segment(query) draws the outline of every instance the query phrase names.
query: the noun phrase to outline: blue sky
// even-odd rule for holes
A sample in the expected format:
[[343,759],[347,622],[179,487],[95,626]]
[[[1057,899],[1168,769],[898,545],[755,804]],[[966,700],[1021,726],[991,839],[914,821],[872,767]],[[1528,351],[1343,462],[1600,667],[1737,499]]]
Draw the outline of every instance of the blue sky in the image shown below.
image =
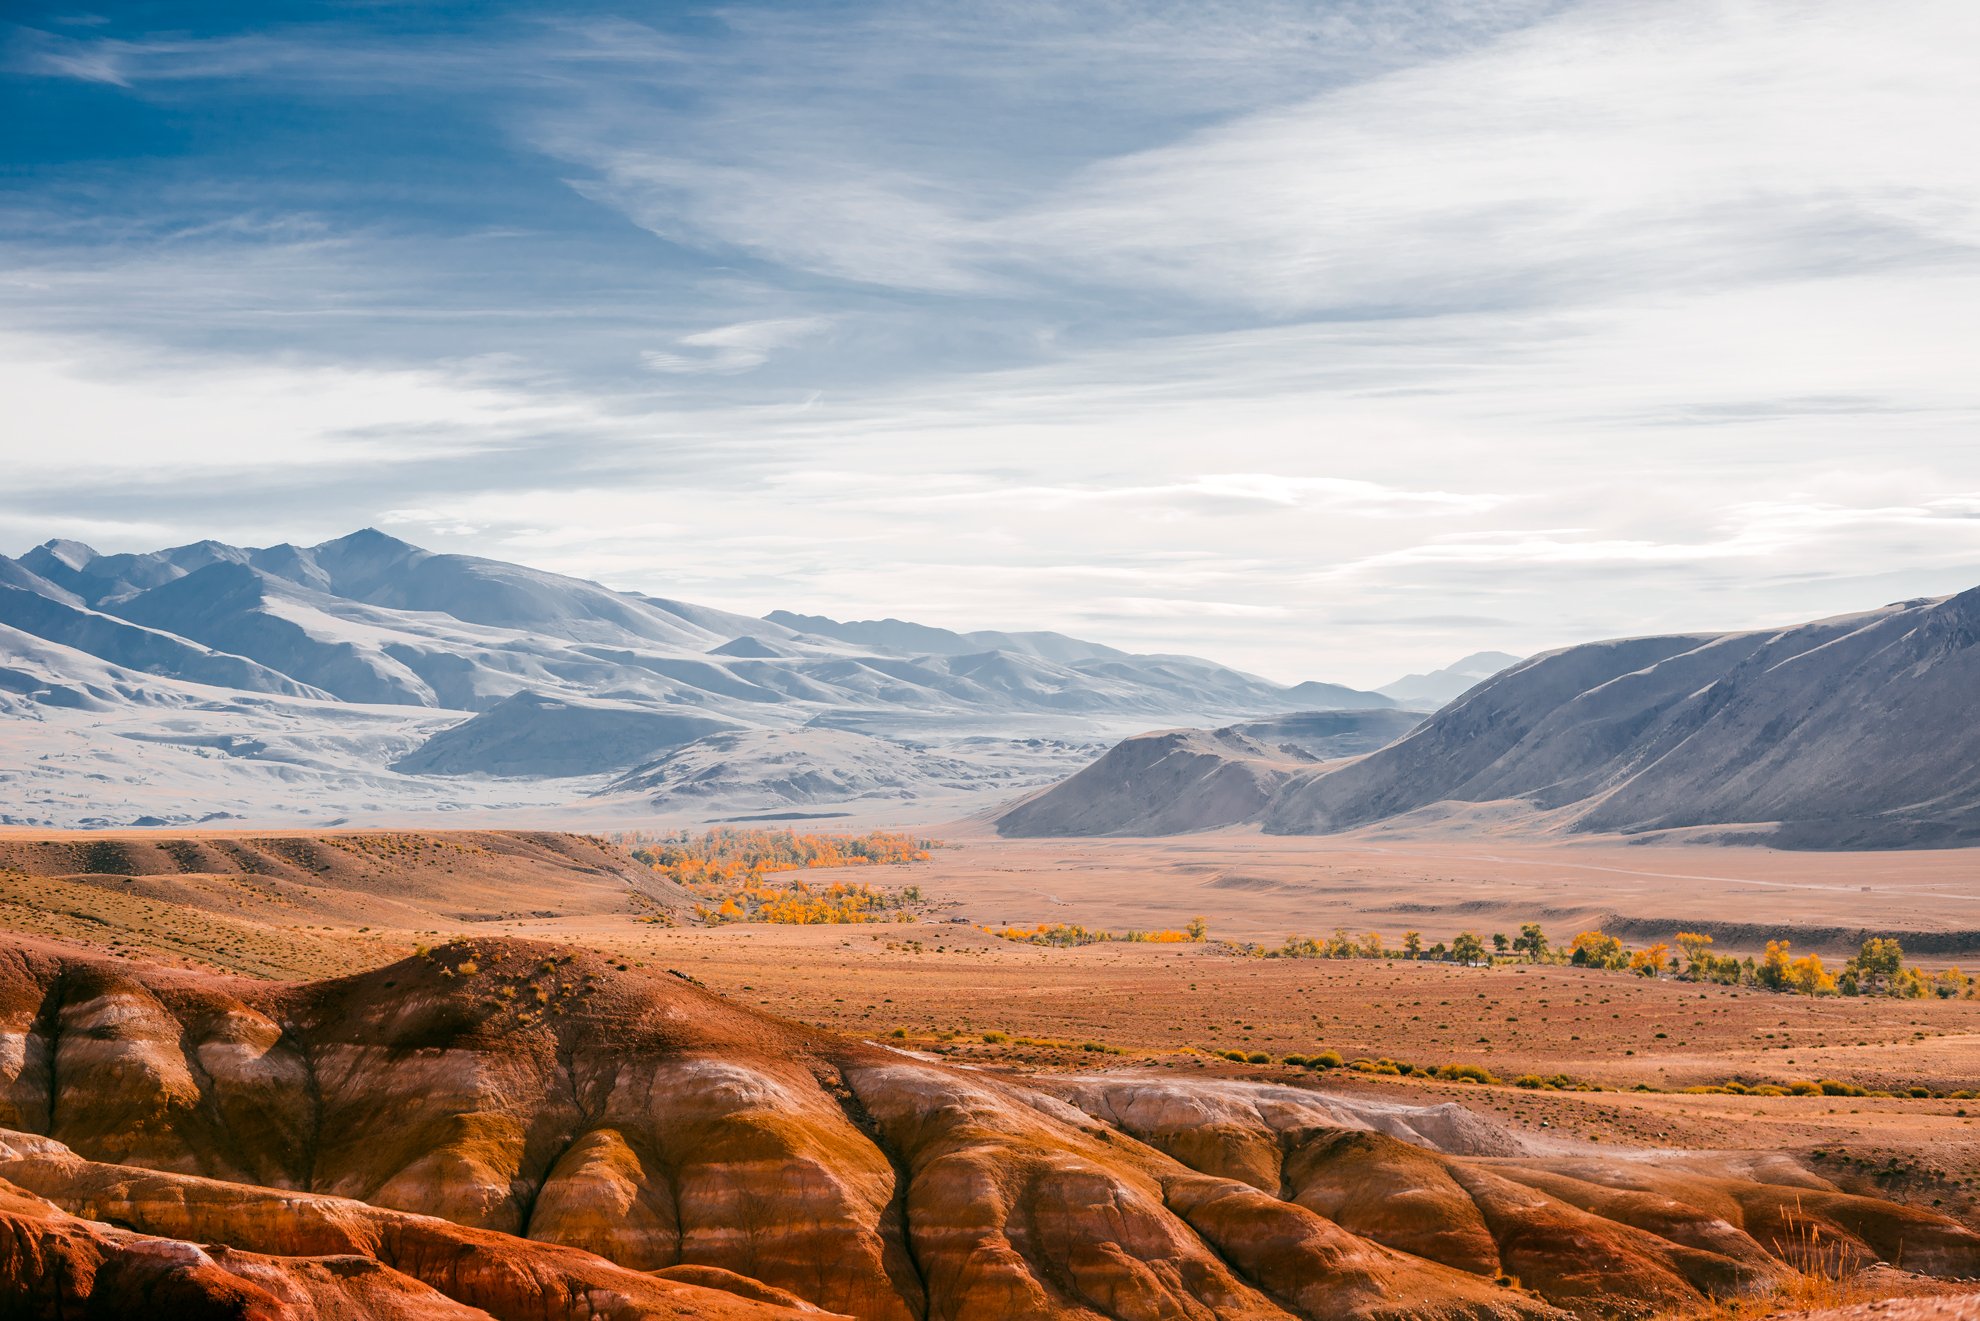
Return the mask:
[[903,616],[963,627],[1056,627],[1136,648],[1201,652],[1278,677],[1376,682],[1486,646],[1522,652],[1599,635],[1784,621],[1980,584],[1980,163],[1970,148],[1980,16],[1960,3],[1496,2],[944,5],[13,5],[0,35],[0,380],[12,415],[0,430],[0,551],[61,534],[124,550],[194,539],[313,541],[371,523],[423,544],[499,556],[731,608]]

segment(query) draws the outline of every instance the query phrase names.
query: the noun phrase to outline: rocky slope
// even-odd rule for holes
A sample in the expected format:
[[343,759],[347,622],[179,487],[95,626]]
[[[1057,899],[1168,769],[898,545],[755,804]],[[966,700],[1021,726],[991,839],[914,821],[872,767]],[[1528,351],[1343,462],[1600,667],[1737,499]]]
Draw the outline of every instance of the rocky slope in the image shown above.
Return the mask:
[[1679,830],[1709,838],[1822,848],[1942,847],[1980,841],[1980,734],[1972,697],[1980,681],[1980,589],[1954,597],[1900,603],[1883,609],[1771,631],[1646,637],[1587,644],[1537,656],[1487,679],[1392,742],[1347,762],[1283,770],[1244,750],[1198,743],[1187,775],[1129,741],[1093,767],[1021,804],[1002,819],[1007,833],[1101,834],[1139,828],[1174,830],[1258,820],[1273,834],[1324,834],[1409,818],[1436,825],[1487,804],[1494,822],[1519,828],[1637,834]]
[[1236,730],[1181,730],[1149,732],[1120,742],[1092,764],[1066,780],[1017,802],[995,818],[998,833],[1012,837],[1127,835],[1165,835],[1229,825],[1254,819],[1303,764],[1303,759],[1252,740]]
[[1177,834],[1248,822],[1266,810],[1277,792],[1312,763],[1361,754],[1385,745],[1420,723],[1418,714],[1394,709],[1303,712],[1214,730],[1188,729],[1157,731],[1125,739],[1077,774],[1017,802],[994,819],[1000,834],[1016,837]]
[[1902,1254],[1910,1270],[1949,1275],[1980,1273],[1980,1236],[1938,1216],[1840,1193],[1788,1161],[1539,1153],[1521,1136],[1462,1109],[1349,1101],[1295,1088],[1142,1074],[1027,1080],[958,1068],[800,1026],[731,1004],[683,980],[556,946],[493,940],[461,943],[338,981],[283,985],[176,973],[17,940],[0,959],[0,1289],[43,1317],[168,1304],[183,1316],[611,1317],[788,1315],[807,1307],[857,1317],[1507,1318],[1659,1312],[1770,1286],[1793,1251],[1789,1219],[1821,1227],[1824,1245],[1862,1262]]
[[1346,767],[1305,776],[1280,793],[1263,816],[1267,830],[1289,833],[1330,832],[1382,820],[1435,804],[1515,800],[1576,830],[1640,832],[1704,826],[1793,846],[1882,847],[1951,845],[1980,839],[1980,734],[1972,699],[1980,681],[1980,590],[1772,631],[1642,638],[1574,647],[1535,658],[1493,678],[1395,744]]

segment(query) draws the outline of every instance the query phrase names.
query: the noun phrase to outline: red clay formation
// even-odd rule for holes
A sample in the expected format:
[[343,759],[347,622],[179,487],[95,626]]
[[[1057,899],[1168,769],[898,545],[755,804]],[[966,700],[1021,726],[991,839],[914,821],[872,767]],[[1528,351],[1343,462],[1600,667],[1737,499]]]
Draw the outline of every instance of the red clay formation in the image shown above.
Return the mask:
[[16,939],[0,958],[0,1280],[17,1316],[563,1318],[746,1317],[831,1313],[867,1318],[1501,1318],[1670,1313],[1723,1297],[1769,1292],[1791,1265],[1896,1261],[1919,1275],[1980,1276],[1980,1235],[1935,1214],[1841,1192],[1792,1161],[1551,1149],[1463,1108],[1351,1100],[1299,1087],[1121,1073],[1030,1079],[946,1065],[738,1007],[686,981],[548,943],[464,940],[354,977],[285,985],[158,968]]

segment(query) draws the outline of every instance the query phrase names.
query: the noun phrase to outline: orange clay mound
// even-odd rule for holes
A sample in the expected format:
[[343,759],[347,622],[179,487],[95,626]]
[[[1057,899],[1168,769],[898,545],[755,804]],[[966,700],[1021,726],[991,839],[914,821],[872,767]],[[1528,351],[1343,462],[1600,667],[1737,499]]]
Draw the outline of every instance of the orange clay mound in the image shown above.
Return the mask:
[[1790,1161],[1550,1151],[1463,1108],[1348,1100],[1301,1088],[1120,1074],[1026,1080],[944,1065],[744,1009],[683,980],[546,943],[466,940],[355,977],[284,985],[155,968],[19,940],[0,955],[0,1295],[33,1300],[10,1315],[142,1314],[245,1317],[583,1318],[781,1316],[812,1309],[864,1318],[1506,1318],[1669,1313],[1718,1297],[1769,1292],[1811,1237],[1857,1264],[1898,1259],[1912,1273],[1980,1276],[1980,1235],[1933,1214],[1840,1193]]

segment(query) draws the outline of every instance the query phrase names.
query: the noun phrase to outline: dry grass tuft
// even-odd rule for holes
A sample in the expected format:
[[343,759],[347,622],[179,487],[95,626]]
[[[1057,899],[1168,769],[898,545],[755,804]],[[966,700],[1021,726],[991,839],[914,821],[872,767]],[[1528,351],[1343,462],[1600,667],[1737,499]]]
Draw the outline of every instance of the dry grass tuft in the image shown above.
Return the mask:
[[1874,1272],[1863,1269],[1864,1248],[1801,1214],[1799,1205],[1785,1217],[1784,1231],[1767,1245],[1775,1255],[1790,1266],[1777,1288],[1761,1296],[1716,1301],[1687,1316],[1687,1321],[1749,1321],[1786,1312],[1829,1310],[1880,1300],[1890,1295],[1887,1283],[1876,1280]]

